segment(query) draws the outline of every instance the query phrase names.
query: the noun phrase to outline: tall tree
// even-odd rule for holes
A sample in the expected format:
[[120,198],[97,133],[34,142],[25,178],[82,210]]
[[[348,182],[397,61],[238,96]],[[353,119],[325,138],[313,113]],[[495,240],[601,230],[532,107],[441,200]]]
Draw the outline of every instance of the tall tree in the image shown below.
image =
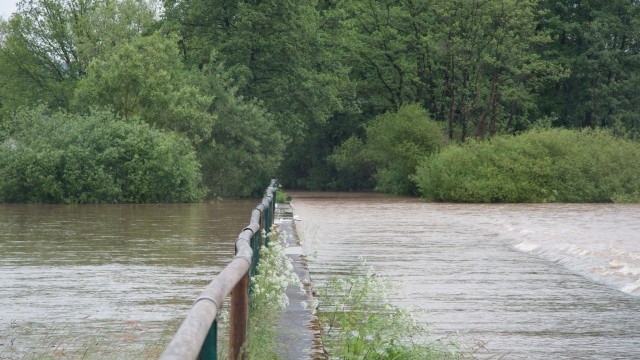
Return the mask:
[[640,130],[640,17],[640,5],[639,1],[617,0],[607,0],[579,1],[574,0],[552,1],[541,1],[540,7],[546,11],[540,20],[541,26],[553,32],[555,40],[547,55],[570,69],[570,76],[545,90],[544,111],[557,117],[557,124],[570,127],[591,127],[595,126],[612,127],[622,133],[629,131],[636,135]]
[[0,27],[0,81],[3,85],[0,89],[0,112],[6,112],[22,105],[29,105],[35,102],[47,102],[53,107],[67,108],[72,97],[76,82],[86,75],[86,68],[93,59],[117,44],[138,35],[153,24],[154,12],[144,0],[101,1],[97,0],[21,0],[18,4],[18,10],[10,19]]
[[265,185],[274,175],[282,159],[284,144],[280,130],[275,125],[273,118],[258,101],[244,99],[232,85],[229,73],[221,65],[214,63],[204,66],[200,77],[208,93],[212,95],[210,110],[218,117],[211,130],[211,136],[196,146],[201,163],[205,184],[210,190],[210,196],[234,197],[241,196],[259,195]]
[[160,128],[184,133],[196,144],[209,137],[215,118],[208,110],[212,99],[203,90],[194,84],[188,71],[184,69],[175,37],[154,35],[137,37],[130,42],[123,42],[111,51],[96,59],[87,68],[88,76],[79,82],[75,95],[75,108],[82,110],[95,106],[108,106],[125,119],[130,120],[135,117]]
[[499,132],[509,132],[526,128],[530,122],[534,121],[536,93],[545,82],[563,76],[562,69],[552,62],[542,59],[538,50],[551,41],[549,34],[537,29],[537,0],[481,0],[461,1],[438,1],[434,8],[437,15],[439,32],[437,43],[441,45],[437,49],[443,65],[445,111],[450,137],[455,137],[456,130],[463,141],[469,135],[481,138],[494,135]]
[[165,27],[168,31],[179,31],[184,56],[188,63],[201,68],[211,60],[208,56],[213,48],[216,57],[232,74],[233,81],[238,90],[238,94],[246,98],[259,100],[274,117],[275,122],[282,131],[289,143],[286,158],[288,162],[286,166],[298,169],[297,174],[304,177],[308,171],[306,156],[295,150],[304,143],[307,129],[314,124],[324,124],[336,114],[353,111],[353,87],[348,76],[348,68],[334,57],[315,0],[242,1],[166,0]]
[[430,2],[406,0],[363,1],[351,0],[341,2],[331,11],[342,18],[340,24],[344,32],[342,36],[348,40],[342,43],[353,56],[350,60],[353,65],[352,75],[359,85],[358,93],[365,104],[364,112],[372,116],[390,109],[396,110],[405,103],[412,103],[423,96],[426,103],[430,87],[434,79],[433,72],[431,37],[431,25],[434,21]]
[[409,0],[361,1],[340,1],[334,11],[345,14],[341,24],[351,40],[349,45],[355,57],[352,75],[359,83],[359,94],[371,116],[388,109],[396,109],[404,104],[418,102],[432,113],[435,119],[448,121],[449,137],[463,139],[468,136],[483,137],[490,136],[500,131],[513,131],[532,121],[537,91],[544,82],[562,75],[561,69],[539,55],[539,49],[550,41],[549,34],[537,28],[536,0],[466,0],[454,1],[436,0],[430,2]]

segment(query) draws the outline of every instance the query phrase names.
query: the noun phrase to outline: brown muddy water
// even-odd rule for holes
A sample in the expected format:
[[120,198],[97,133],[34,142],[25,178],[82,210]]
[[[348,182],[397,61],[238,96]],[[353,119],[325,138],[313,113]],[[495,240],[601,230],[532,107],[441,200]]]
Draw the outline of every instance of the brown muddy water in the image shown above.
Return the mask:
[[258,202],[249,201],[227,201],[209,204],[65,206],[0,205],[0,359],[59,358],[142,359],[156,357],[164,348],[197,297],[208,283],[233,258],[234,242],[241,230],[248,224],[251,211]]
[[369,194],[294,193],[292,205],[298,221],[297,226],[307,253],[312,280],[316,285],[331,276],[343,276],[362,258],[380,274],[387,276],[402,284],[394,299],[397,305],[418,309],[421,322],[432,325],[434,337],[484,345],[476,357],[495,359],[640,359],[640,205],[536,204],[471,205],[425,203],[415,199]]

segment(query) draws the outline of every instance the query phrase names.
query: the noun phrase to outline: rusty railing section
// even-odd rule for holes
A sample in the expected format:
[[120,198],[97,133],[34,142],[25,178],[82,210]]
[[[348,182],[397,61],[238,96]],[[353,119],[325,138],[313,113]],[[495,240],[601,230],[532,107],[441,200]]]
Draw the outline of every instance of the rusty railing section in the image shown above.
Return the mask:
[[229,359],[240,359],[242,346],[246,338],[251,286],[250,277],[255,275],[259,256],[260,247],[264,241],[262,229],[269,233],[273,224],[276,199],[276,180],[272,180],[261,203],[252,211],[249,225],[242,230],[235,243],[235,257],[207,286],[200,296],[196,298],[192,308],[176,333],[174,337],[161,356],[161,360],[205,359],[206,360],[217,359],[217,316],[225,298],[231,293],[229,335]]

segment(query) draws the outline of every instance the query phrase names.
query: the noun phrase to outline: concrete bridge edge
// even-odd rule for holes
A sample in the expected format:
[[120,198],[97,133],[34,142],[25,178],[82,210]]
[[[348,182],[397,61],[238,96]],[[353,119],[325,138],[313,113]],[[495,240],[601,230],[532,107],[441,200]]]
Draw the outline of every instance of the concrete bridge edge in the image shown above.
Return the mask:
[[286,293],[289,299],[289,304],[285,309],[279,321],[277,332],[277,341],[284,346],[278,351],[283,360],[327,360],[323,347],[320,323],[317,317],[308,306],[302,303],[312,304],[314,295],[308,266],[295,226],[292,206],[288,204],[277,204],[275,220],[282,234],[286,234],[288,244],[287,255],[292,261],[294,271],[304,285],[304,293],[299,287],[291,285],[287,288]]

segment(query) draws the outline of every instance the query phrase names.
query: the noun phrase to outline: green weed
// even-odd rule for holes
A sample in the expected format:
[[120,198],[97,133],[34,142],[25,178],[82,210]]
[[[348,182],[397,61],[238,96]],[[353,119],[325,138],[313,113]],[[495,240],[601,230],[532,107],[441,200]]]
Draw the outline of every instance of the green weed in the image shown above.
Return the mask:
[[257,271],[257,275],[252,278],[253,288],[249,318],[248,333],[244,347],[244,351],[248,359],[278,359],[278,345],[276,341],[277,334],[276,329],[279,316],[290,302],[285,292],[289,285],[297,285],[303,291],[302,284],[294,272],[291,259],[285,255],[286,239],[278,230],[277,225],[273,226],[272,232],[268,234],[268,246],[263,246],[260,252],[261,256]]
[[318,292],[320,300],[318,314],[323,327],[323,339],[325,347],[331,358],[348,359],[393,359],[397,360],[454,359],[465,358],[466,354],[457,343],[441,341],[427,344],[425,340],[429,334],[429,329],[416,321],[410,310],[400,308],[391,304],[389,295],[394,286],[389,279],[376,275],[371,268],[362,263],[353,269],[348,276],[332,278],[320,287]]

